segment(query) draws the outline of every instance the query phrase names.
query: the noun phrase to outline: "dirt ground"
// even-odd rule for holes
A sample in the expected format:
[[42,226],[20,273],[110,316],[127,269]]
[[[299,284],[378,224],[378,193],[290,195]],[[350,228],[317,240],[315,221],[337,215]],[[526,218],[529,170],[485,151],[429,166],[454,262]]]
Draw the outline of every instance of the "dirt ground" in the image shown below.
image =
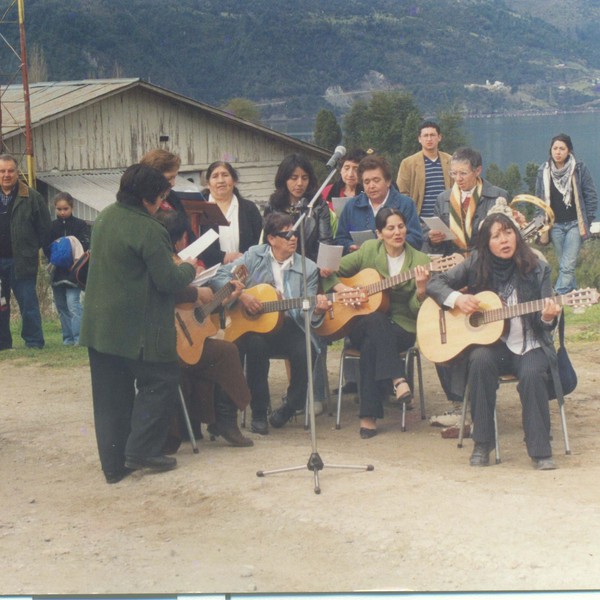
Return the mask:
[[[334,418],[325,414],[316,418],[318,451],[325,464],[374,464],[373,472],[328,468],[320,472],[321,495],[314,494],[312,473],[308,469],[258,478],[255,471],[306,464],[311,452],[310,437],[300,420],[264,437],[253,435],[255,447],[240,449],[204,439],[196,456],[187,443],[178,452],[179,467],[171,472],[153,475],[136,473],[116,485],[107,485],[99,468],[93,426],[88,368],[73,372],[20,365],[18,361],[0,363],[1,398],[0,407],[0,594],[203,593],[386,590],[555,590],[600,588],[600,409],[599,382],[600,346],[579,344],[569,348],[581,383],[568,399],[567,414],[572,454],[565,456],[556,403],[552,407],[556,471],[536,472],[526,455],[515,388],[509,384],[500,390],[499,417],[502,463],[478,470],[468,465],[471,441],[461,450],[414,411],[408,414],[408,431],[400,432],[400,409],[390,406],[375,439],[359,440],[355,398],[344,396],[341,430],[334,430]],[[427,416],[447,409],[431,363],[424,366]],[[274,399],[283,391],[282,364],[274,363],[272,381]],[[333,352],[329,358],[331,385],[334,389],[339,357]]]

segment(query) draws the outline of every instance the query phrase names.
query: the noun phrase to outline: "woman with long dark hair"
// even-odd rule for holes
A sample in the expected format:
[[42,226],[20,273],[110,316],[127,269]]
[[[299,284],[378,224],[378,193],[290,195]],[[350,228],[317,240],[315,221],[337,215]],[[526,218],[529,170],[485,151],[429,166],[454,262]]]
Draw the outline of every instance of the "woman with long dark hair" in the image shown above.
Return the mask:
[[[295,223],[305,210],[307,205],[315,194],[318,188],[318,182],[313,168],[309,160],[303,154],[292,154],[285,157],[278,167],[275,179],[275,189],[264,212],[265,217],[272,212],[283,212],[291,215]],[[306,256],[315,262],[318,252],[319,242],[329,244],[333,242],[329,209],[328,205],[322,198],[318,198],[313,207],[312,216],[305,219],[304,224],[306,251]]]
[[559,387],[556,353],[550,335],[561,309],[551,298],[550,267],[546,262],[538,258],[523,240],[516,224],[508,215],[494,212],[485,218],[478,233],[475,251],[462,263],[450,270],[433,277],[427,287],[427,292],[439,304],[469,315],[480,310],[480,302],[475,294],[484,291],[493,291],[508,305],[544,299],[543,311],[509,319],[506,333],[494,344],[473,346],[463,352],[452,367],[452,392],[462,396],[467,387],[474,425],[474,447],[470,460],[471,466],[488,466],[489,454],[495,446],[495,438],[493,417],[499,376],[505,374],[515,374],[519,380],[518,390],[521,402],[527,451],[537,469],[554,469],[550,439],[550,416],[549,409],[550,389]]
[[550,233],[551,238],[559,263],[559,273],[555,288],[557,293],[566,294],[576,288],[575,269],[580,248],[583,241],[589,238],[590,234],[589,228],[596,215],[597,203],[597,193],[589,171],[584,163],[576,159],[573,153],[573,144],[570,136],[562,133],[551,139],[548,160],[539,167],[536,183],[536,196],[544,200],[553,210],[555,217],[555,222]]

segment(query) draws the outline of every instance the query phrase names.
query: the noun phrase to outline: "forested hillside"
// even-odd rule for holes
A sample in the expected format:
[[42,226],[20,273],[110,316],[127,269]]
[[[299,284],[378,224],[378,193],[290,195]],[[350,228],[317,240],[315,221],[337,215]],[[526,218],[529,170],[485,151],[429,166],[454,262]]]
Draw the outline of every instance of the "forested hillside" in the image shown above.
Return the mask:
[[[61,80],[116,76],[139,77],[212,104],[220,104],[237,95],[273,105],[270,109],[298,115],[329,105],[324,96],[336,103],[336,112],[344,112],[344,95],[351,100],[373,89],[401,88],[412,93],[423,110],[433,110],[451,105],[480,112],[571,107],[592,104],[597,100],[596,80],[600,81],[600,36],[593,36],[595,21],[566,33],[512,2],[510,10],[503,0],[256,0],[68,0],[26,0],[27,43],[42,49],[48,68],[48,80]],[[565,2],[583,12],[591,0]],[[504,82],[500,88],[485,87],[486,80]]]

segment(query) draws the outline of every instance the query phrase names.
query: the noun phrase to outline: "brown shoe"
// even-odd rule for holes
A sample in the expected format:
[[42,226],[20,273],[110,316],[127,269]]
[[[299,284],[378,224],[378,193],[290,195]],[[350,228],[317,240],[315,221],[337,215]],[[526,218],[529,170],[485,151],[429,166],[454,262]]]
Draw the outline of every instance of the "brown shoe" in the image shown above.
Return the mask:
[[237,424],[233,424],[229,425],[213,423],[208,426],[208,432],[216,437],[221,436],[231,445],[235,447],[249,447],[254,445],[253,439],[243,436]]

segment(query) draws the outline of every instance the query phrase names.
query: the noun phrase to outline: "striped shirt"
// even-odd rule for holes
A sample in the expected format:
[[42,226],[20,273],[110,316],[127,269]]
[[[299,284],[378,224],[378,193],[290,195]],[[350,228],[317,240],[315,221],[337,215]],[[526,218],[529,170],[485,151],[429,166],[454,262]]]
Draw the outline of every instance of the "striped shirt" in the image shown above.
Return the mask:
[[434,214],[434,209],[437,198],[445,189],[445,183],[441,164],[439,157],[434,162],[424,155],[425,167],[425,185],[424,198],[420,214],[423,217],[432,217]]

